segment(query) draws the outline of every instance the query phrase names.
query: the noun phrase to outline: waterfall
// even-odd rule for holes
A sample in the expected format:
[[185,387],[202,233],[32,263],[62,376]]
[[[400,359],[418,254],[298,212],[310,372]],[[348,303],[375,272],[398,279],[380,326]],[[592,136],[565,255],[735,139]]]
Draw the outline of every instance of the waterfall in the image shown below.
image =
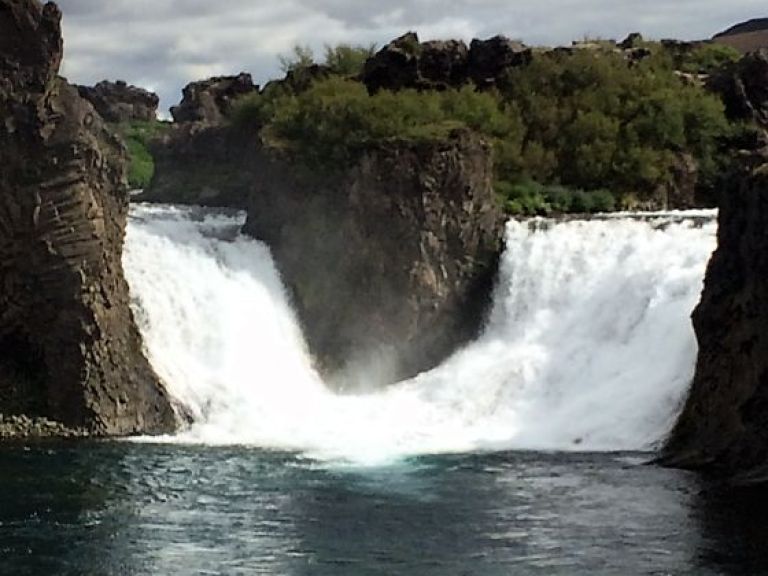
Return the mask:
[[[357,394],[332,393],[315,372],[296,317],[266,246],[238,234],[244,215],[193,208],[134,205],[127,232],[124,263],[133,298],[133,306],[151,362],[173,396],[195,417],[190,429],[162,441],[251,445],[271,449],[300,451],[312,457],[377,462],[412,454],[511,449],[574,450],[646,450],[662,439],[674,421],[693,373],[697,349],[689,317],[699,298],[706,264],[715,246],[716,221],[714,212],[614,216],[600,219],[560,221],[548,220],[510,221],[491,313],[484,333],[437,368],[390,387]],[[367,376],[376,382],[375,365]],[[363,382],[354,389],[370,390]]]

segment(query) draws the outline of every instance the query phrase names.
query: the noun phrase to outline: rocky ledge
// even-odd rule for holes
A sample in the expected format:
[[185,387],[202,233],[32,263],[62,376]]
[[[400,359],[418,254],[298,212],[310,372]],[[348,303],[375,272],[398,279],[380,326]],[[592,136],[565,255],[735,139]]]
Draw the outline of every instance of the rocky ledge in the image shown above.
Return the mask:
[[[55,3],[41,4],[35,0],[0,0],[0,223],[0,411],[6,418],[22,415],[37,418],[42,430],[83,430],[99,435],[169,432],[175,427],[175,417],[169,398],[143,355],[141,339],[130,310],[128,288],[123,276],[121,258],[128,206],[124,148],[106,127],[94,108],[57,74],[62,55],[61,14]],[[30,428],[15,421],[19,431]]]

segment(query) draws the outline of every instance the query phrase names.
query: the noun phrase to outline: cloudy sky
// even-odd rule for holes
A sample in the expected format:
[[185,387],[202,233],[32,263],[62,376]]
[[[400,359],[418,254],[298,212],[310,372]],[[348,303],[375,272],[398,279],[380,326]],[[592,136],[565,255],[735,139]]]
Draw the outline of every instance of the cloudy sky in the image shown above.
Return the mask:
[[278,55],[287,53],[296,44],[308,45],[320,52],[325,43],[384,43],[408,30],[416,30],[422,39],[487,37],[501,33],[533,45],[567,43],[586,35],[619,39],[636,30],[651,38],[702,39],[745,19],[768,16],[764,0],[392,0],[386,1],[353,0],[57,0],[64,14],[65,58],[63,73],[73,82],[90,84],[103,79],[120,79],[158,91],[162,99],[161,108],[166,109],[180,99],[180,89],[189,81],[248,70],[260,84],[278,74]]

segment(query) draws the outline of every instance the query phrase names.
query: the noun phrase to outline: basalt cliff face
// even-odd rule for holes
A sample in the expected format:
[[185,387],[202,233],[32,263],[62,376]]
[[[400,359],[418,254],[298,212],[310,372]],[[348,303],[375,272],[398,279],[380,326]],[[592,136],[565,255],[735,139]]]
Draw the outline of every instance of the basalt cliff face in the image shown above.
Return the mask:
[[478,333],[490,295],[501,245],[503,218],[491,188],[492,170],[489,144],[468,131],[457,131],[448,140],[432,143],[390,144],[369,149],[354,166],[335,176],[309,178],[278,159],[260,167],[261,176],[250,193],[246,232],[266,242],[271,247],[278,267],[293,296],[311,350],[326,373],[345,374],[363,366],[389,383],[433,366]]
[[[718,247],[708,267],[702,299],[693,316],[694,326],[699,344],[699,353],[695,376],[686,405],[665,447],[662,460],[673,466],[708,470],[728,477],[737,482],[768,482],[768,145],[768,136],[764,131],[754,144],[753,150],[744,152],[743,172],[736,176],[734,188],[722,195],[719,217]],[[763,129],[768,129],[768,52],[762,51],[745,58],[732,72],[735,76],[724,85],[730,87],[728,105],[735,115],[745,118],[751,116]]]
[[59,8],[51,2],[43,6],[36,0],[0,0],[0,229],[0,413],[42,417],[95,434],[110,435],[170,432],[176,420],[169,400],[143,354],[141,340],[130,310],[128,288],[122,274],[121,257],[128,205],[123,147],[107,129],[93,107],[57,74],[62,55]]

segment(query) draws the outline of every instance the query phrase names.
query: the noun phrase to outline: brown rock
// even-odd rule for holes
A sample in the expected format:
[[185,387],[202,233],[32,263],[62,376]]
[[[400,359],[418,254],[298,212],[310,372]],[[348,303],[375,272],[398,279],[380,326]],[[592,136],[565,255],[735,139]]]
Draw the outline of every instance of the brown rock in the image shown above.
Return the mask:
[[111,435],[172,431],[175,421],[171,403],[142,353],[141,340],[130,310],[128,288],[122,274],[121,255],[128,206],[124,150],[89,103],[79,97],[77,90],[56,76],[62,53],[59,10],[52,2],[42,7],[37,0],[0,0],[0,229],[0,412],[7,414],[26,411],[58,421],[70,427]]
[[692,316],[700,348],[695,376],[686,405],[664,450],[664,463],[675,466],[708,470],[742,481],[768,479],[768,163],[745,178],[740,188],[722,196],[719,218],[718,247],[708,267],[702,300]]
[[418,144],[401,143],[371,148],[353,167],[323,179],[302,176],[292,164],[273,160],[258,168],[259,179],[252,191],[245,231],[269,244],[283,278],[292,293],[309,346],[325,372],[332,373],[374,360],[388,366],[384,381],[393,381],[435,366],[460,345],[472,339],[480,329],[496,271],[504,220],[492,189],[491,147],[471,132],[458,131],[447,141]]
[[233,101],[238,97],[258,90],[258,86],[254,85],[250,74],[242,73],[236,76],[223,76],[190,83],[183,90],[183,97],[180,104],[171,108],[171,113],[175,122],[200,122],[208,124],[216,124],[221,122],[230,112]]
[[159,98],[156,94],[135,86],[129,85],[123,81],[111,82],[104,80],[92,87],[84,86],[77,86],[80,96],[89,101],[106,122],[117,123],[132,121],[153,121],[157,119],[157,111],[159,103]]

